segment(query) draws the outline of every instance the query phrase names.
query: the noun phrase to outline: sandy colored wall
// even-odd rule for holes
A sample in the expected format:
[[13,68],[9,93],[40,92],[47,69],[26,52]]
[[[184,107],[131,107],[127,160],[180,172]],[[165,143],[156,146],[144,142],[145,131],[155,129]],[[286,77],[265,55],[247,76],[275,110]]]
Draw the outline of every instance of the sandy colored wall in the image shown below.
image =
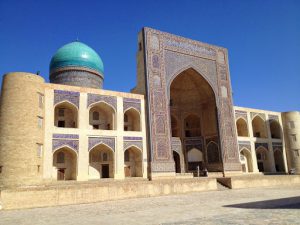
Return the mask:
[[[43,137],[44,133],[43,127],[38,126],[38,120],[39,116],[43,120],[44,115],[43,104],[40,108],[39,101],[39,95],[44,95],[44,88],[43,90],[44,79],[38,75],[27,73],[16,72],[7,74],[4,76],[1,96],[0,117],[0,166],[2,166],[2,171],[0,174],[0,185],[7,185],[30,184],[40,181],[42,177],[42,166],[43,168],[42,158],[38,156],[38,144],[43,144]],[[43,122],[41,121],[42,126],[43,126]]]

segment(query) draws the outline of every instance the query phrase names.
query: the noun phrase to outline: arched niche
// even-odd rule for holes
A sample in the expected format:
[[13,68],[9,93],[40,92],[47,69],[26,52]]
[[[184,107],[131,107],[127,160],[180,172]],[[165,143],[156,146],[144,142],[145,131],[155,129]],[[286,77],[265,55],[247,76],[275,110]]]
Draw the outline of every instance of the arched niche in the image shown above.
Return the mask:
[[284,160],[282,151],[281,150],[275,149],[274,154],[275,168],[277,172],[285,172]]
[[270,122],[270,126],[271,138],[276,139],[281,139],[281,127],[278,121],[273,120],[271,121]]
[[113,178],[114,176],[114,153],[112,149],[111,148],[104,144],[99,144],[91,149],[89,153],[89,179],[96,179]]
[[91,129],[110,130],[114,130],[116,129],[116,125],[115,121],[116,121],[114,108],[110,105],[104,102],[99,102],[92,105],[89,110],[89,124]]
[[54,177],[58,180],[76,180],[77,176],[77,153],[72,149],[68,147],[64,147],[57,149],[53,154],[53,177]]
[[261,146],[256,149],[256,156],[258,167],[259,172],[271,172],[271,160],[268,154],[268,150],[265,148]]
[[254,137],[261,138],[267,138],[267,133],[265,121],[259,116],[255,116],[252,121],[253,135]]
[[177,151],[173,151],[173,157],[175,164],[175,172],[177,173],[181,173],[181,165],[180,160],[181,162],[180,157],[179,153],[175,152]]
[[142,167],[142,151],[138,148],[134,146],[132,146],[125,150],[124,155],[124,169],[125,177],[141,177],[143,176]]
[[251,152],[249,149],[243,148],[240,152],[240,158],[242,165],[242,171],[246,173],[254,172],[253,171],[253,163],[252,159]]
[[240,118],[238,120],[237,118],[236,124],[238,136],[247,137],[249,137],[249,135],[247,123],[245,120],[246,119]]
[[65,101],[57,104],[54,109],[54,126],[64,128],[77,128],[78,126],[78,110],[76,106],[69,102]]
[[220,161],[219,147],[218,146],[215,142],[211,141],[207,146],[207,160],[209,164],[215,163],[219,163]]
[[129,109],[125,111],[124,116],[124,131],[141,131],[141,127],[140,114],[137,110],[133,108],[129,108]]

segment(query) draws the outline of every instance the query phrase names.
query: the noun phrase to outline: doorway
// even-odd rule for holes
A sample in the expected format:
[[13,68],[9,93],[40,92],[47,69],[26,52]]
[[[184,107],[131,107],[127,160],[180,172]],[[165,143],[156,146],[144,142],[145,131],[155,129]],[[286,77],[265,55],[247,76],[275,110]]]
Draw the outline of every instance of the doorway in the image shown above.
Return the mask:
[[61,168],[57,170],[57,180],[65,180],[65,168]]
[[102,166],[102,170],[101,177],[104,178],[109,178],[109,164],[103,164]]

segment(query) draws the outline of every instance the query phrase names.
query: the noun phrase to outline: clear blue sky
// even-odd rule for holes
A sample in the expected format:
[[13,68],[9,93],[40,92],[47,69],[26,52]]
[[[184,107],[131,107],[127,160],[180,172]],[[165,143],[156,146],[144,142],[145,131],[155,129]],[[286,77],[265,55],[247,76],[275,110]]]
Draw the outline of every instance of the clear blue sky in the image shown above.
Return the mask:
[[100,54],[105,66],[104,89],[128,92],[136,84],[136,63],[137,33],[145,26],[176,34],[182,36],[228,48],[229,54],[231,76],[235,105],[249,107],[279,111],[300,110],[300,0],[245,1],[247,0],[226,1],[201,0],[189,1],[162,0],[144,1],[75,1],[32,1],[0,0],[0,71],[2,83],[2,75],[8,72],[17,71],[35,72],[39,70],[48,82],[48,68],[51,57],[59,47],[78,38],[93,48]]

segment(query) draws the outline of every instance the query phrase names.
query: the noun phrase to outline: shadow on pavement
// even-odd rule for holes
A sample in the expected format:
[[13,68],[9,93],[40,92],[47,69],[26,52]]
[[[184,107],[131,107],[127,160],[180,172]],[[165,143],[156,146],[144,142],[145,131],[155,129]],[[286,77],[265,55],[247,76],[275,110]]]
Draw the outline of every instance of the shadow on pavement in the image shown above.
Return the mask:
[[296,197],[285,198],[270,200],[253,202],[237,204],[227,205],[222,206],[224,207],[240,208],[255,209],[300,209],[300,196]]

